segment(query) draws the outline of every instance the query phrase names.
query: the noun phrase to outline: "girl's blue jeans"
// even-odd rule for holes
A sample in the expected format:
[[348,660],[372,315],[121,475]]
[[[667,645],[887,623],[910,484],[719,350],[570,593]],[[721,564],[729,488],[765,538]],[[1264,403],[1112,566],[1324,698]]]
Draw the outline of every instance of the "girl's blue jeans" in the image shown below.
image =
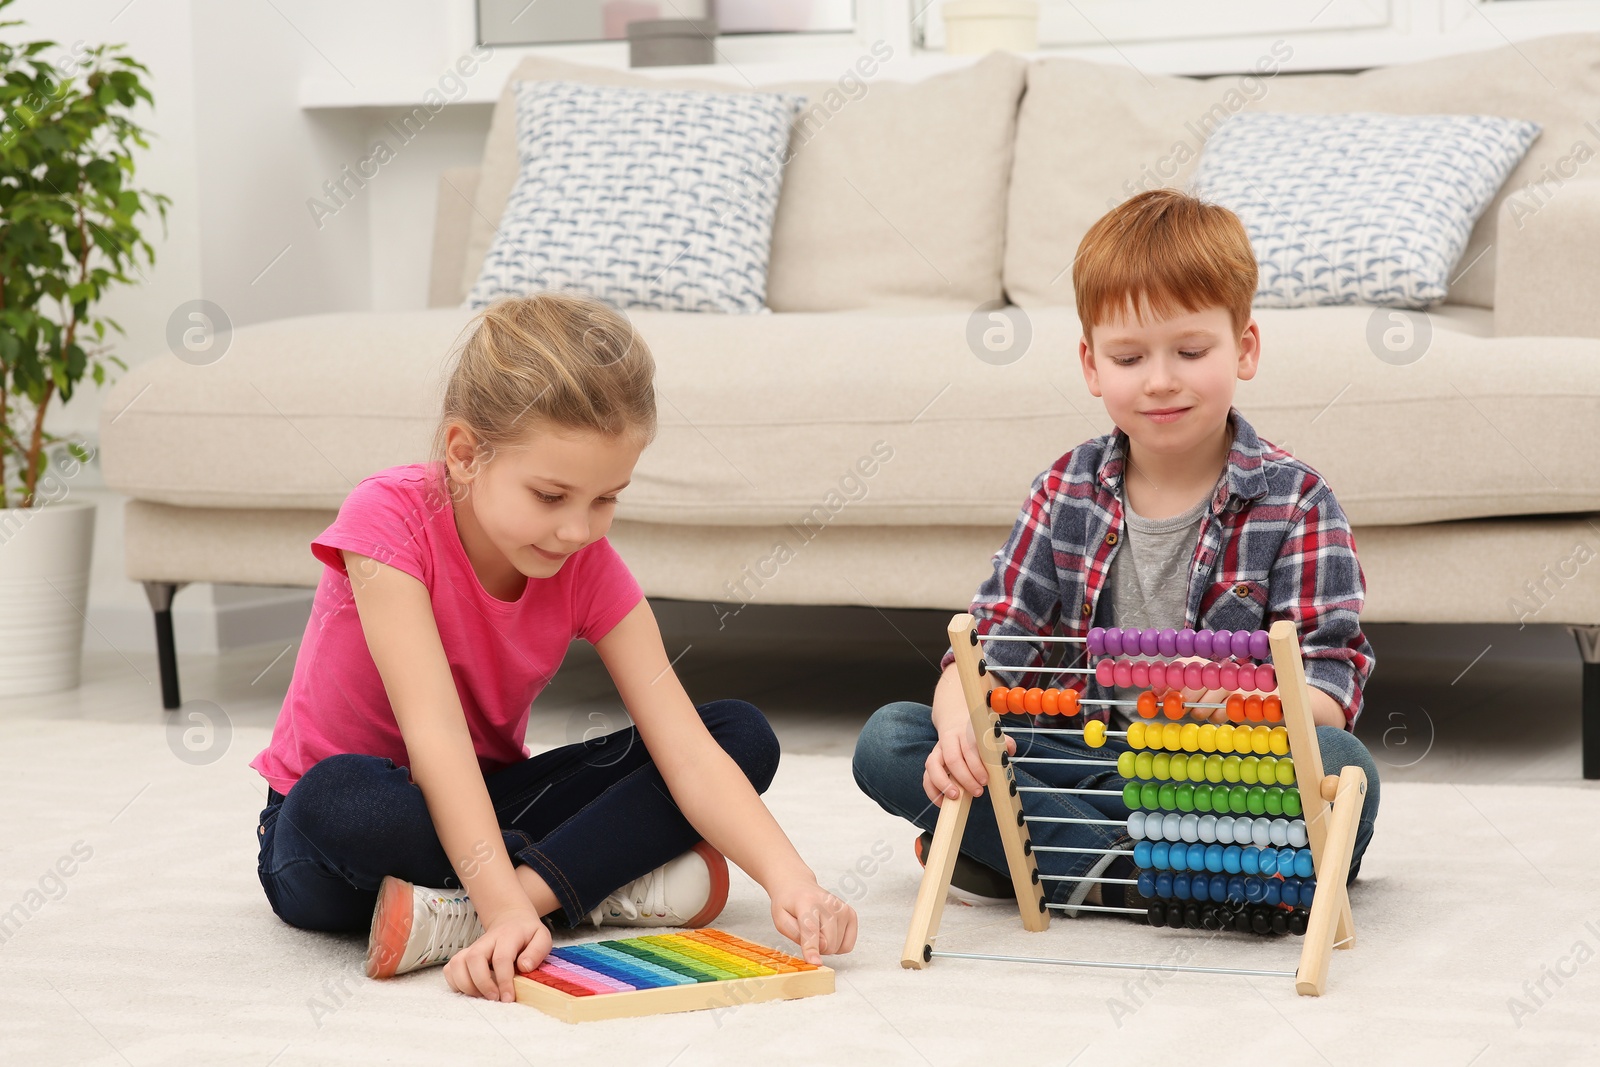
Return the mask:
[[[389,874],[426,887],[459,888],[462,884],[438,840],[423,794],[404,768],[383,757],[341,753],[316,762],[284,796],[271,789],[259,822],[259,877],[274,912],[293,926],[325,931],[367,931],[382,881]],[[569,928],[577,926],[609,893],[690,850],[701,838],[678,807],[633,726],[544,752],[485,777],[508,855],[537,872],[556,895]],[[779,743],[760,710],[740,700],[715,700],[697,709],[709,733],[740,767],[759,794],[768,789],[779,762]]]
[[[1119,795],[1125,783],[1113,763],[1128,746],[1121,738],[1109,738],[1101,749],[1090,748],[1076,735],[1016,733],[1017,756],[1109,761],[1111,766],[1014,763],[1017,785],[1115,790],[1119,796],[1019,792],[1026,815],[1107,820],[1104,824],[1029,822],[1028,834],[1035,845],[1090,849],[1124,849],[1133,847],[1125,825],[1130,812]],[[869,718],[857,741],[853,762],[854,778],[861,789],[884,809],[928,831],[934,830],[940,810],[921,787],[926,762],[938,739],[928,704],[897,702],[882,707]],[[1379,779],[1375,763],[1365,746],[1348,731],[1319,725],[1317,733],[1325,774],[1338,774],[1345,765],[1360,765],[1368,777],[1347,883],[1354,880],[1373,831],[1379,800]],[[960,852],[1006,876],[1008,869],[990,800],[989,785],[973,800]],[[1093,853],[1036,851],[1039,873],[1076,879],[1098,877],[1115,857]],[[1051,904],[1080,905],[1094,882],[1045,881]],[[1029,727],[1025,717],[1006,716],[1001,719],[1006,727]]]

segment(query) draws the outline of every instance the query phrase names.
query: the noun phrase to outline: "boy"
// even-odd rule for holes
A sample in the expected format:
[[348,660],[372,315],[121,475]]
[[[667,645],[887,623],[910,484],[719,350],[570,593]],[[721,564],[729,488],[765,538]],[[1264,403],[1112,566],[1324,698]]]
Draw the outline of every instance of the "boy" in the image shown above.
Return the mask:
[[[1092,626],[1255,630],[1287,617],[1298,627],[1325,774],[1359,763],[1369,781],[1348,878],[1353,881],[1372,833],[1379,797],[1377,768],[1352,731],[1374,656],[1358,622],[1365,587],[1348,524],[1328,485],[1307,465],[1260,438],[1232,405],[1236,382],[1254,377],[1260,355],[1259,329],[1250,312],[1258,271],[1246,231],[1233,212],[1169,188],[1139,193],[1098,220],[1081,242],[1073,264],[1083,373],[1091,393],[1103,400],[1117,430],[1072,449],[1039,477],[971,607],[979,634],[1084,636]],[[923,828],[916,852],[924,857],[942,801],[964,790],[974,796],[951,893],[965,903],[1014,903],[1013,893],[959,679],[947,651],[932,706],[902,701],[878,709],[861,732],[854,755],[855,781],[874,801]],[[1084,851],[1038,851],[1039,873],[1069,878],[1047,882],[1052,904],[1141,909],[1149,903],[1129,885],[1087,879],[1129,879],[1134,871],[1121,797],[1028,792],[1028,814],[1123,823],[1034,822],[1029,832],[1034,844]],[[1016,764],[1017,785],[1120,790],[1125,782],[1107,762],[1127,748],[1118,738],[1092,750],[1075,737],[1039,734],[1024,742],[1026,755],[1097,763]],[[1107,690],[1086,676],[1029,673],[1044,662],[1043,645],[997,641],[983,650],[1001,685],[1084,685],[1086,698],[1134,699],[1137,690]],[[1119,728],[1129,720],[1122,707],[1090,704],[1082,712]],[[1221,703],[1221,693],[1185,690],[1185,702]]]

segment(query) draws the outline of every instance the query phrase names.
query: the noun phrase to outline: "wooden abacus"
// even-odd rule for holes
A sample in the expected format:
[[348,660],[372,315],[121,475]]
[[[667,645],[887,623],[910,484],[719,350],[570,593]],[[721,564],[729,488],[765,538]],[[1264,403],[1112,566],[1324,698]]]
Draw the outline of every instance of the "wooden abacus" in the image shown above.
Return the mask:
[[[1296,629],[1285,619],[1265,631],[1094,630],[1083,638],[978,635],[972,615],[954,615],[947,630],[982,760],[988,773],[989,794],[1024,929],[1047,930],[1051,910],[1144,913],[1152,925],[1197,926],[1201,902],[1216,900],[1205,916],[1232,915],[1236,926],[1259,933],[1292,931],[1304,937],[1297,971],[1158,964],[1168,970],[1293,978],[1301,996],[1324,993],[1332,948],[1352,948],[1355,934],[1345,885],[1366,787],[1365,773],[1355,765],[1325,778]],[[1140,892],[1160,899],[1146,910],[1048,901],[1027,825],[1040,820],[1024,812],[1019,792],[1109,793],[1118,791],[1019,787],[1012,764],[1028,760],[1006,754],[1000,712],[1076,715],[1079,704],[1135,705],[1141,718],[1114,732],[1096,718],[1079,729],[1030,728],[1012,733],[1081,735],[1090,747],[1100,747],[1108,736],[1126,737],[1129,749],[1112,762],[1129,784],[1121,791],[1130,819],[1068,820],[1126,826],[1135,845]],[[1133,969],[1158,965],[940,951],[934,943],[973,797],[962,791],[942,801],[902,956],[903,967],[921,969],[937,957]],[[1080,700],[1075,690],[995,689],[994,672],[1090,674],[1103,684],[1274,690],[1263,696],[1233,693],[1224,704],[1185,705],[1179,693],[1141,693],[1139,700]],[[983,642],[1084,643],[1091,656],[1105,655],[1094,667],[990,668],[979,652]],[[1217,755],[1238,751],[1257,784],[1224,784]],[[1197,812],[1237,812],[1250,837],[1233,840],[1233,814],[1213,819],[1211,841],[1199,837]],[[1228,711],[1228,724],[1176,721],[1195,709]],[[1153,662],[1117,661],[1117,655],[1138,653],[1169,658]],[[1224,876],[1216,863],[1240,863],[1249,876]],[[1294,831],[1304,835],[1297,850],[1255,847],[1284,844]],[[1298,807],[1304,823],[1275,818]],[[1270,665],[1235,664],[1234,659],[1266,660]],[[1175,662],[1177,656],[1223,662]],[[1109,878],[1060,878],[1071,881],[1117,881]],[[1152,722],[1159,709],[1168,722]]]
[[518,973],[514,979],[516,999],[568,1023],[696,1010],[740,1007],[745,1003],[828,994],[834,992],[834,970],[816,965],[712,928],[554,947],[534,971]]

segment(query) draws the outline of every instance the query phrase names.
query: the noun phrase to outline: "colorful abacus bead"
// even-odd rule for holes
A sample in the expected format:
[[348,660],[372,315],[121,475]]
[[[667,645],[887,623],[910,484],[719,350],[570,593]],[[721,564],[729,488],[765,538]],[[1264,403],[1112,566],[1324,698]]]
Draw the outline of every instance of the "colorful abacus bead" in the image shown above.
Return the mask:
[[1231,662],[1225,662],[1219,665],[1218,671],[1221,688],[1231,691],[1240,689],[1239,672],[1238,665]]
[[1184,716],[1185,708],[1181,693],[1170,689],[1162,698],[1162,712],[1169,719],[1175,720]]
[[1099,657],[1105,654],[1105,627],[1093,627],[1086,634],[1086,647],[1091,656]]
[[1159,661],[1147,664],[1147,684],[1153,689],[1159,691],[1167,688],[1166,679],[1166,664]]
[[1142,719],[1153,719],[1157,713],[1157,700],[1155,694],[1149,690],[1139,694],[1136,703],[1137,712]]

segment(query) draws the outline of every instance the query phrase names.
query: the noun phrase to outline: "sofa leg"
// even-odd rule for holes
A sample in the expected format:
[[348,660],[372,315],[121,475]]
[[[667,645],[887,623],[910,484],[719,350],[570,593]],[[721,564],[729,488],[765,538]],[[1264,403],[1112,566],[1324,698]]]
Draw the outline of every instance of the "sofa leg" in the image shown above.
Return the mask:
[[1584,779],[1600,779],[1600,626],[1568,627],[1577,640],[1583,661],[1581,695],[1582,762]]
[[146,581],[142,583],[154,614],[163,707],[170,710],[180,707],[179,681],[171,612],[171,603],[175,593],[189,583],[179,582]]

